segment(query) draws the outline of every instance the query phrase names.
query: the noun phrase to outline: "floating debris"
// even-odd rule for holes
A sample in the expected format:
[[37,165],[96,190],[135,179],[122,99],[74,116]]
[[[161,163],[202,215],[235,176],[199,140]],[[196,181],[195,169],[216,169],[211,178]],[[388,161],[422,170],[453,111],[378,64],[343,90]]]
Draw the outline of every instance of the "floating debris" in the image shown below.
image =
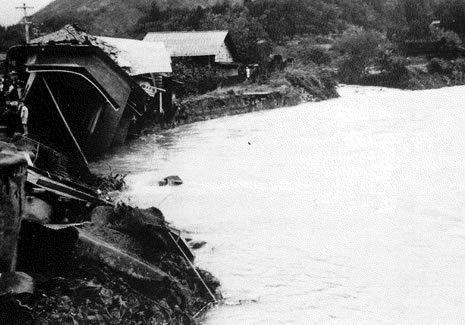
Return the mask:
[[182,179],[178,176],[174,176],[168,176],[159,181],[159,186],[167,186],[165,185],[175,186],[183,184],[183,183]]

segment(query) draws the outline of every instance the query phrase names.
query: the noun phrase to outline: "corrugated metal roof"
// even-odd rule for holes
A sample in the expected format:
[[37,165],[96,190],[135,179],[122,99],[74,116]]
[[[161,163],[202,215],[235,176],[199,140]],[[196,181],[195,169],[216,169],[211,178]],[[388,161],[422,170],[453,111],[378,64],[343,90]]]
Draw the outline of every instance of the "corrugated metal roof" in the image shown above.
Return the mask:
[[136,75],[148,73],[165,73],[172,72],[171,65],[171,58],[163,43],[151,43],[137,40],[96,36],[88,34],[73,25],[66,25],[65,27],[55,32],[35,39],[30,42],[32,44],[46,44],[50,42],[61,43],[66,43],[97,46],[130,75]]
[[216,56],[219,52],[222,46],[224,46],[228,31],[223,30],[221,31],[175,32],[151,32],[146,35],[143,40],[150,42],[163,42],[172,57],[199,56],[208,56],[212,55]]

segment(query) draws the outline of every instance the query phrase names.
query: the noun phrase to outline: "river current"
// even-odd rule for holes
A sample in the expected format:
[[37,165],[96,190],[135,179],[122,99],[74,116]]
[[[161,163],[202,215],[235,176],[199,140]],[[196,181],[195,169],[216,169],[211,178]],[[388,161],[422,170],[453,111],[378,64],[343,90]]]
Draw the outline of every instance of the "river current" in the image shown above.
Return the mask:
[[[208,243],[196,252],[196,263],[220,279],[226,303],[209,311],[201,323],[208,325],[282,324],[465,324],[465,86],[415,92],[371,87],[342,86],[339,90],[340,98],[321,102],[227,117],[183,126],[155,135],[146,136],[116,151],[114,155],[91,166],[97,172],[127,173],[128,189],[121,198],[140,207],[158,206],[174,226],[186,230],[194,240],[203,240]],[[169,175],[179,175],[185,184],[175,187],[158,187],[158,180]]]

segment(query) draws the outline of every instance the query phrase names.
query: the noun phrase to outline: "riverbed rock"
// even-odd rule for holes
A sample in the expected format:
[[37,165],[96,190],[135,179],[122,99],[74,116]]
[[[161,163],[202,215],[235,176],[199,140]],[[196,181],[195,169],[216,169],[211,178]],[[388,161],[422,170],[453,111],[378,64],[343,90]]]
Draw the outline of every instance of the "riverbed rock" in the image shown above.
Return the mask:
[[189,241],[189,246],[193,249],[199,249],[203,247],[203,246],[207,244],[206,243],[205,241],[191,241],[190,243]]

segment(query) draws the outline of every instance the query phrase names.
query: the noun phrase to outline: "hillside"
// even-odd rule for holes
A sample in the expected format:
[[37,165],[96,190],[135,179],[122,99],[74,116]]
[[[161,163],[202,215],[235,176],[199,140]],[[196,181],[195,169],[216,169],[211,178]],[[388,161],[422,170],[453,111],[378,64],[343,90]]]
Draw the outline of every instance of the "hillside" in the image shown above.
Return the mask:
[[115,36],[129,36],[128,32],[140,18],[142,18],[150,9],[153,3],[162,9],[171,8],[183,8],[190,9],[198,6],[205,7],[215,3],[219,0],[133,0],[129,1],[125,0],[56,0],[32,16],[34,23],[39,25],[46,22],[47,26],[57,29],[69,23],[77,23],[90,33],[98,35]]

